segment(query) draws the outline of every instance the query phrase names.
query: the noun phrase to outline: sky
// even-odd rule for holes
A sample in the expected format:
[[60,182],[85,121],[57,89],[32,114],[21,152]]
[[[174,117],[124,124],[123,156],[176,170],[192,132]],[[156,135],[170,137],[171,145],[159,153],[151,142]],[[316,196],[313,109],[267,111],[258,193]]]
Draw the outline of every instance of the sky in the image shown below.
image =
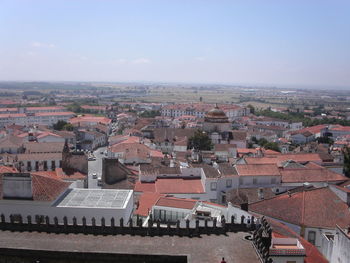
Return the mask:
[[350,88],[350,1],[330,0],[274,0],[247,0],[243,1],[205,0],[198,1],[190,0],[167,0],[157,1],[127,0],[123,1],[100,0],[0,0],[0,80],[11,81],[83,81],[217,83],[244,85],[258,85],[324,87],[337,87]]

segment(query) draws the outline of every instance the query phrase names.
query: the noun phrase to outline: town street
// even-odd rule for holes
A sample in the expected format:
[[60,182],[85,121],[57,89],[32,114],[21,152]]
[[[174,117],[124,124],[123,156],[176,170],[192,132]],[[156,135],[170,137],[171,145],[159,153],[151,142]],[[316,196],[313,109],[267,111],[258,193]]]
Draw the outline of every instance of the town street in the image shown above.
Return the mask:
[[[107,147],[101,147],[94,151],[93,153],[96,158],[96,160],[94,161],[88,161],[88,188],[93,189],[95,189],[102,188],[97,185],[97,178],[101,176],[102,176],[102,158],[106,156],[103,156],[105,155],[100,153],[105,151]],[[95,180],[92,175],[94,173],[98,174],[97,175],[97,177]]]

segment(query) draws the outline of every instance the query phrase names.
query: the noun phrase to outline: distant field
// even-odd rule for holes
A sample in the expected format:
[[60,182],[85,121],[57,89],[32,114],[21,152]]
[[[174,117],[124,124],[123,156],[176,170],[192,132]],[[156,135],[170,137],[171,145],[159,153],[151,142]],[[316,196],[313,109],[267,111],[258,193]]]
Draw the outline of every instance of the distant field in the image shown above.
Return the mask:
[[269,107],[276,107],[281,106],[281,105],[269,103],[264,103],[252,101],[247,101],[249,102],[243,102],[242,104],[246,106],[250,104],[251,105],[255,108],[258,109],[265,109]]
[[160,88],[156,89],[154,88],[144,95],[146,95],[141,99],[146,102],[173,102],[177,103],[186,102],[199,102],[201,97],[203,102],[216,103],[216,102],[225,103],[237,103],[239,100],[239,95],[237,92],[221,91],[196,90],[185,88],[178,88],[177,87],[170,89],[164,89]]

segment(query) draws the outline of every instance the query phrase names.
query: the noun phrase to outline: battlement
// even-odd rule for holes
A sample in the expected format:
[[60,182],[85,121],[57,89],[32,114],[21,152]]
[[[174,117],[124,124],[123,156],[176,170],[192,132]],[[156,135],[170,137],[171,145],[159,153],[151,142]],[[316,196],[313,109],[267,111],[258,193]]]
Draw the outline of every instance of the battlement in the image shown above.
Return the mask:
[[[221,225],[217,224],[216,219],[209,223],[206,219],[202,225],[197,219],[192,225],[189,219],[185,221],[185,226],[182,226],[179,219],[175,224],[168,222],[162,224],[160,220],[154,221],[150,217],[145,224],[141,218],[131,219],[125,223],[122,217],[118,221],[112,217],[108,223],[103,217],[99,222],[93,217],[90,224],[87,223],[87,220],[84,216],[79,224],[76,217],[72,217],[72,222],[68,222],[68,218],[65,216],[60,221],[58,217],[51,218],[48,216],[38,215],[33,218],[30,215],[25,217],[19,214],[16,215],[12,214],[7,217],[2,213],[0,216],[0,230],[19,231],[33,231],[59,234],[63,233],[67,234],[72,233],[79,234],[77,233],[100,235],[110,235],[125,234],[145,236],[161,236],[165,235],[176,236],[200,236],[204,234],[209,234],[224,235],[228,232],[244,232],[254,230],[256,226],[253,218],[247,220],[243,215],[240,219],[239,222],[235,223],[236,219],[232,216],[227,222],[224,217],[221,220]],[[63,223],[58,222],[63,220]]]

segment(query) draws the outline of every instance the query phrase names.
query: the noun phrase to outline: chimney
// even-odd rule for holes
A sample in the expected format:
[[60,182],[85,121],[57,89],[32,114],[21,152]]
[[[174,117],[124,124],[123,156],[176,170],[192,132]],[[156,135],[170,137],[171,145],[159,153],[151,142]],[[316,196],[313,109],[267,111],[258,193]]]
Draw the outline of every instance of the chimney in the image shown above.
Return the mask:
[[262,200],[264,199],[264,195],[263,188],[259,188],[258,191],[258,197],[261,201]]

